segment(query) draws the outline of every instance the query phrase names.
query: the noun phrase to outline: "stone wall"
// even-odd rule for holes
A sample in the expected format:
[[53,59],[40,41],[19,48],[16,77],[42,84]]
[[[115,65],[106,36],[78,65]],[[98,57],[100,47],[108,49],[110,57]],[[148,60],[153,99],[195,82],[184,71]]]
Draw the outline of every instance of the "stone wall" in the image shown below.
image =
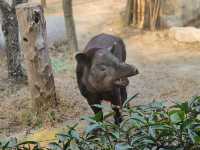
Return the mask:
[[163,7],[162,11],[161,22],[164,27],[181,26],[185,26],[189,25],[194,26],[199,26],[200,28],[200,0],[163,0],[162,9]]

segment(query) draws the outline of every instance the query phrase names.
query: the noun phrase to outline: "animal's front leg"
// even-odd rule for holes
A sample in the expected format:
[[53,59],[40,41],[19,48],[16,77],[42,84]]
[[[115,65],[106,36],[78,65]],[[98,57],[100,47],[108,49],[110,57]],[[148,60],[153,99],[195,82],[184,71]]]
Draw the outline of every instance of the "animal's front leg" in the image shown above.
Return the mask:
[[126,87],[120,87],[121,98],[122,104],[122,106],[127,99],[127,94]]
[[119,125],[122,121],[123,120],[122,117],[121,110],[122,104],[121,97],[120,88],[114,88],[113,91],[113,95],[111,103],[112,103],[112,109],[114,110],[115,114],[114,116],[115,124]]
[[102,121],[103,119],[103,113],[102,109],[95,106],[93,106],[98,104],[99,106],[101,103],[101,102],[98,98],[94,96],[89,96],[91,97],[87,98],[88,103],[93,111],[95,115],[98,114],[99,114],[99,120],[97,121]]

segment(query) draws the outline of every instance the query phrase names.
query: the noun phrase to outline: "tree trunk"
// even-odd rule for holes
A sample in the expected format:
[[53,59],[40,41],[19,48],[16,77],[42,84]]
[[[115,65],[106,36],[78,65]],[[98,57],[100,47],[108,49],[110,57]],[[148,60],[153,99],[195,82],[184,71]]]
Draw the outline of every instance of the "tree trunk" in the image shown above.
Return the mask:
[[156,26],[159,20],[160,13],[161,1],[163,0],[147,0],[147,5],[149,9],[149,29],[151,30],[155,30],[157,26]]
[[126,9],[125,22],[126,25],[130,25],[133,21],[133,1],[135,0],[127,0]]
[[145,0],[137,0],[137,6],[134,7],[137,8],[136,17],[136,27],[142,29],[144,27],[144,23],[145,9]]
[[41,3],[44,8],[48,7],[47,6],[46,0],[41,0]]
[[75,26],[73,17],[72,0],[63,0],[63,6],[65,21],[66,34],[67,44],[67,55],[70,57],[72,57],[74,52],[78,51],[78,44],[76,34]]
[[129,0],[127,1],[126,12],[126,19],[125,21],[127,25],[133,23],[133,25],[137,28],[144,29],[142,28],[147,28],[151,30],[153,30],[157,27],[159,27],[159,18],[161,14],[160,15],[161,9],[161,4],[162,0]]
[[4,35],[7,58],[8,74],[8,78],[12,79],[16,81],[20,81],[25,79],[25,77],[21,63],[21,54],[19,40],[18,29],[18,25],[15,8],[16,5],[21,3],[25,1],[21,0],[14,0],[12,4],[11,5],[6,2],[6,0],[0,0],[0,9],[2,13],[2,30]]
[[43,8],[41,5],[28,3],[26,4],[18,5],[16,8],[19,24],[22,41],[23,53],[24,51],[26,65],[27,65],[28,80],[30,88],[33,101],[33,105],[36,112],[40,112],[56,106],[57,105],[57,101],[54,82],[54,79],[50,62],[50,59],[48,54],[47,43],[46,38],[47,40],[46,24],[45,19],[43,15]]

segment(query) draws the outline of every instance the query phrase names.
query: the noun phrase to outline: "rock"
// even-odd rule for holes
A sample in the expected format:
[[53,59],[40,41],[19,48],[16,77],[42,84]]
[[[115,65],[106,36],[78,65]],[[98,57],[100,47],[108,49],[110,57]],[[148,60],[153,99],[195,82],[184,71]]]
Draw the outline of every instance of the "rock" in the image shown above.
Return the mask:
[[162,8],[163,6],[161,18],[161,23],[163,26],[168,28],[173,27],[191,26],[200,27],[200,4],[199,0],[165,0],[167,1],[163,1]]
[[174,39],[178,41],[179,42],[193,43],[194,42],[200,42],[200,29],[193,27],[174,27],[170,28],[169,32],[169,36]]

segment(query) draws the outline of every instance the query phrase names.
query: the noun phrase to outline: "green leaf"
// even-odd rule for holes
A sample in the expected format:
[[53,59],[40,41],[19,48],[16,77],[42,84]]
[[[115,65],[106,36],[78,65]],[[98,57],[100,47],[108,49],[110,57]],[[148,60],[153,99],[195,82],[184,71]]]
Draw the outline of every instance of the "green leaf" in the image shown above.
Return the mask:
[[188,102],[184,102],[184,103],[179,104],[178,103],[176,107],[180,108],[180,109],[186,113],[186,114],[189,113],[190,109],[188,105]]
[[188,119],[184,120],[184,121],[181,125],[181,127],[182,129],[189,128],[191,127],[193,120],[194,119]]
[[131,150],[133,148],[129,145],[124,143],[120,143],[115,145],[115,150]]
[[8,147],[13,148],[17,145],[17,139],[15,138],[10,138],[9,142]]
[[136,135],[138,136],[134,136],[132,139],[131,145],[133,145],[141,141],[147,137],[143,135]]
[[73,150],[80,150],[77,144],[73,141],[70,143],[70,149]]
[[123,108],[127,108],[129,103],[131,102],[129,101],[131,101],[139,95],[138,93],[133,96],[127,99],[123,104]]
[[80,138],[79,133],[78,133],[74,130],[72,130],[71,133],[71,135],[74,139],[79,140],[80,140]]
[[150,139],[145,139],[141,141],[143,144],[147,145],[152,144],[156,144],[156,142]]
[[196,96],[192,98],[193,99],[188,102],[190,107],[190,109],[191,109],[197,113],[200,113],[200,96]]
[[112,132],[111,135],[113,138],[118,139],[120,138],[120,133],[116,131],[114,132]]
[[114,116],[115,112],[113,111],[109,113],[104,116],[104,120],[110,117]]
[[62,147],[55,142],[52,142],[48,144],[48,149],[53,150],[62,150]]
[[[153,110],[161,110],[165,108],[164,102],[162,101],[156,101],[154,100],[150,105],[149,103],[149,107]],[[147,105],[147,107],[148,107],[148,106]]]
[[90,117],[93,119],[97,122],[102,122],[103,118],[103,113],[101,112],[97,112],[99,113],[96,113],[94,117]]
[[9,145],[9,141],[6,142],[6,143],[2,145],[2,150],[5,150],[10,147],[7,146]]
[[60,133],[55,135],[57,136],[59,142],[63,143],[69,140],[69,135],[68,134],[64,134]]
[[154,138],[155,140],[156,136],[156,132],[155,129],[150,126],[148,131],[150,136]]
[[[140,147],[140,149],[142,149],[147,146],[147,144],[149,148],[150,144],[154,144],[158,141],[156,139],[155,142],[153,138],[152,140],[152,137],[144,135],[138,135],[132,139],[131,144],[132,145],[137,146],[135,147]],[[142,146],[143,148],[141,148]]]
[[200,121],[200,115],[199,113],[196,117],[196,119]]
[[91,124],[93,125],[89,125],[86,129],[86,133],[89,134],[90,134],[94,131],[98,129],[101,129],[101,126],[97,124]]
[[181,122],[185,119],[185,115],[184,111],[178,110],[173,110],[169,112],[170,118],[171,123],[176,124]]
[[200,136],[196,133],[190,129],[188,129],[188,133],[190,138],[194,144],[200,144]]
[[200,123],[194,127],[194,131],[199,132],[200,134]]
[[153,129],[158,130],[169,130],[174,128],[166,124],[157,123],[155,124],[154,125],[152,124],[151,126]]
[[72,126],[68,126],[67,124],[67,128],[71,131],[71,130],[75,130],[75,129],[78,125],[78,123],[77,123]]
[[93,118],[95,117],[91,118],[93,117],[88,117],[84,116],[80,118],[82,119],[80,120],[84,120],[89,122],[90,123],[97,123],[97,121]]
[[4,150],[17,148],[17,139],[15,138],[9,138],[9,139],[1,141],[0,142],[0,149]]
[[141,115],[137,113],[133,113],[131,117],[129,118],[134,121],[133,122],[132,124],[137,127],[139,127],[144,125],[148,122],[147,121],[144,117],[145,116],[141,116]]

